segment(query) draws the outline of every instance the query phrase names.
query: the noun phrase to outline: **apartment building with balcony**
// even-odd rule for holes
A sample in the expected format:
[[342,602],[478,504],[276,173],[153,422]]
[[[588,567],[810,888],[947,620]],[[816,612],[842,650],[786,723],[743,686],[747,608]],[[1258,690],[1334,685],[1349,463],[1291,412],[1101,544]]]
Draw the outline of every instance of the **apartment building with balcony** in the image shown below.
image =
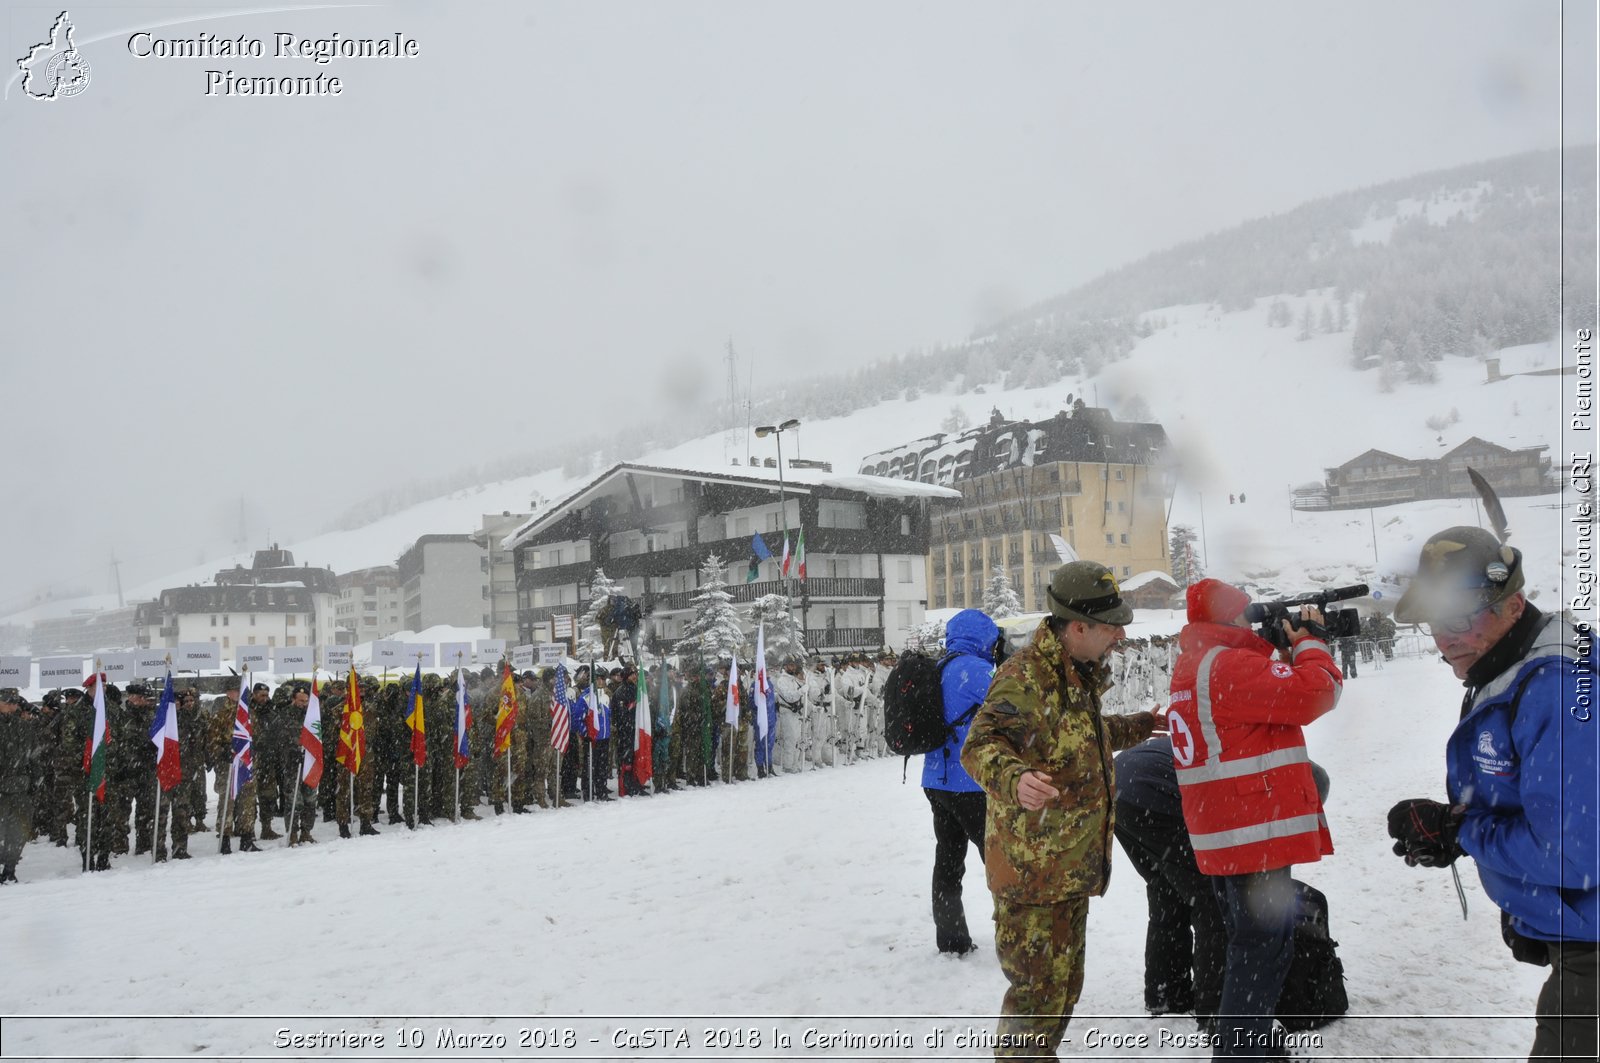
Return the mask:
[[[807,645],[818,652],[835,653],[902,645],[927,608],[926,553],[933,508],[960,499],[955,489],[861,475],[839,475],[822,468],[784,468],[781,485],[776,467],[742,466],[712,469],[672,468],[623,463],[609,469],[568,498],[535,515],[504,538],[503,545],[514,552],[519,601],[517,638],[523,642],[547,640],[556,615],[581,615],[590,600],[590,581],[597,565],[644,606],[646,639],[657,651],[668,649],[683,635],[700,583],[700,566],[712,553],[723,559],[728,590],[740,606],[787,588],[804,626]],[[784,581],[779,570],[786,525],[793,544],[804,529],[808,578]],[[757,566],[757,580],[746,583],[757,535],[773,556]]]
[[403,605],[402,591],[397,566],[385,565],[351,571],[337,576],[338,595],[335,607],[336,643],[344,645],[353,645],[383,638],[403,628]]
[[1051,536],[1059,535],[1079,557],[1103,562],[1122,578],[1153,571],[1170,574],[1166,512],[1174,481],[1165,464],[1169,444],[1161,425],[1115,421],[1109,411],[1079,404],[1041,422],[1007,421],[996,411],[986,425],[953,436],[935,435],[865,457],[861,472],[950,486],[960,492],[960,503],[942,508],[932,522],[926,576],[932,608],[977,608],[995,568],[1003,569],[1028,612],[1049,609],[1045,594],[1051,572],[1062,563]]
[[331,569],[296,565],[292,553],[275,547],[255,551],[251,567],[237,566],[217,572],[214,583],[164,589],[155,602],[139,606],[139,646],[175,648],[182,642],[217,641],[224,653],[239,645],[312,646],[335,642],[335,608],[338,595],[337,579]]
[[1501,496],[1539,494],[1559,490],[1559,482],[1551,478],[1551,460],[1545,455],[1546,445],[1510,448],[1473,436],[1436,458],[1407,458],[1372,448],[1339,466],[1325,469],[1327,509],[1364,508],[1428,499],[1473,498],[1476,493],[1466,470],[1470,467],[1479,471]]

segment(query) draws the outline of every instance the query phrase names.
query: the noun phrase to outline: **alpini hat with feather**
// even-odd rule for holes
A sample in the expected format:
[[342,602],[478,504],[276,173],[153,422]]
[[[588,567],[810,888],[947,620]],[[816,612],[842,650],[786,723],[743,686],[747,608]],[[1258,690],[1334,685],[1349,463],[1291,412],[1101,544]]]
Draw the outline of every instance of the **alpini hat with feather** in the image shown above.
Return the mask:
[[1478,527],[1456,526],[1430,536],[1421,551],[1416,575],[1395,607],[1395,620],[1407,624],[1465,617],[1497,604],[1523,588],[1525,582],[1521,552],[1500,542],[1494,534]]

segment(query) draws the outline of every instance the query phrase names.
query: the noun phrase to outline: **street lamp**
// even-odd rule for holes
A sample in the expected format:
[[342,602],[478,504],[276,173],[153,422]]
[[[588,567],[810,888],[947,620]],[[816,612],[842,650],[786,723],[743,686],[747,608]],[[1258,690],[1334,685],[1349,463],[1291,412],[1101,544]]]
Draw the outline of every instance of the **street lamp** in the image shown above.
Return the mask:
[[[764,425],[755,428],[755,434],[759,439],[771,435],[776,438],[777,452],[777,466],[780,491],[780,512],[785,544],[787,548],[788,540],[786,493],[783,475],[781,437],[783,432],[798,429],[800,425],[800,420],[791,418],[777,425]],[[788,574],[783,572],[786,596],[788,593]]]

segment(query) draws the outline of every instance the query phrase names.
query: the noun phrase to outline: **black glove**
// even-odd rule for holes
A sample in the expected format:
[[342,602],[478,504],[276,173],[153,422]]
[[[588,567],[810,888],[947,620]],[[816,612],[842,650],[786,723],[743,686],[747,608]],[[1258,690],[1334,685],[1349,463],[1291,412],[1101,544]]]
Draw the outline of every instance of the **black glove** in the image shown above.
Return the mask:
[[1447,867],[1463,854],[1457,838],[1463,813],[1439,802],[1427,799],[1407,799],[1396,804],[1388,813],[1388,833],[1397,840],[1393,851],[1412,866]]

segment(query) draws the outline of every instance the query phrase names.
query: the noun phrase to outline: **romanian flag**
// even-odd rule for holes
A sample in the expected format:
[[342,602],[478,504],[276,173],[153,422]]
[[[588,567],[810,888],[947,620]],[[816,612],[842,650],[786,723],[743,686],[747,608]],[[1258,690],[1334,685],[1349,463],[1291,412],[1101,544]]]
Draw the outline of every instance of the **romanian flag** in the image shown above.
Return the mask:
[[323,768],[323,746],[321,735],[322,728],[319,691],[316,682],[315,671],[310,696],[298,742],[304,750],[301,778],[305,785],[312,788],[319,787]]
[[411,750],[415,766],[422,766],[426,761],[426,753],[424,707],[419,663],[416,668],[412,689],[412,709],[405,722],[411,731]]
[[463,670],[458,669],[456,728],[454,746],[454,762],[457,769],[465,768],[470,762],[469,734],[472,720],[470,708],[468,703]]
[[336,756],[337,762],[353,775],[359,775],[364,758],[365,745],[362,697],[359,677],[352,666],[347,688],[347,693]]
[[90,677],[94,684],[94,723],[91,735],[86,741],[84,757],[84,769],[88,777],[88,788],[98,801],[105,802],[105,776],[110,737],[104,696],[105,674],[101,672]]
[[641,787],[649,783],[652,773],[653,748],[651,724],[652,718],[644,668],[640,667],[637,673],[636,700],[636,725],[633,746],[633,774]]
[[158,782],[162,791],[169,791],[181,781],[182,776],[179,755],[179,741],[174,689],[170,669],[166,676],[161,696],[150,731],[150,737],[156,748]]
[[510,746],[513,728],[517,719],[517,694],[513,673],[509,664],[504,664],[494,737],[493,756],[497,758],[506,753]]

